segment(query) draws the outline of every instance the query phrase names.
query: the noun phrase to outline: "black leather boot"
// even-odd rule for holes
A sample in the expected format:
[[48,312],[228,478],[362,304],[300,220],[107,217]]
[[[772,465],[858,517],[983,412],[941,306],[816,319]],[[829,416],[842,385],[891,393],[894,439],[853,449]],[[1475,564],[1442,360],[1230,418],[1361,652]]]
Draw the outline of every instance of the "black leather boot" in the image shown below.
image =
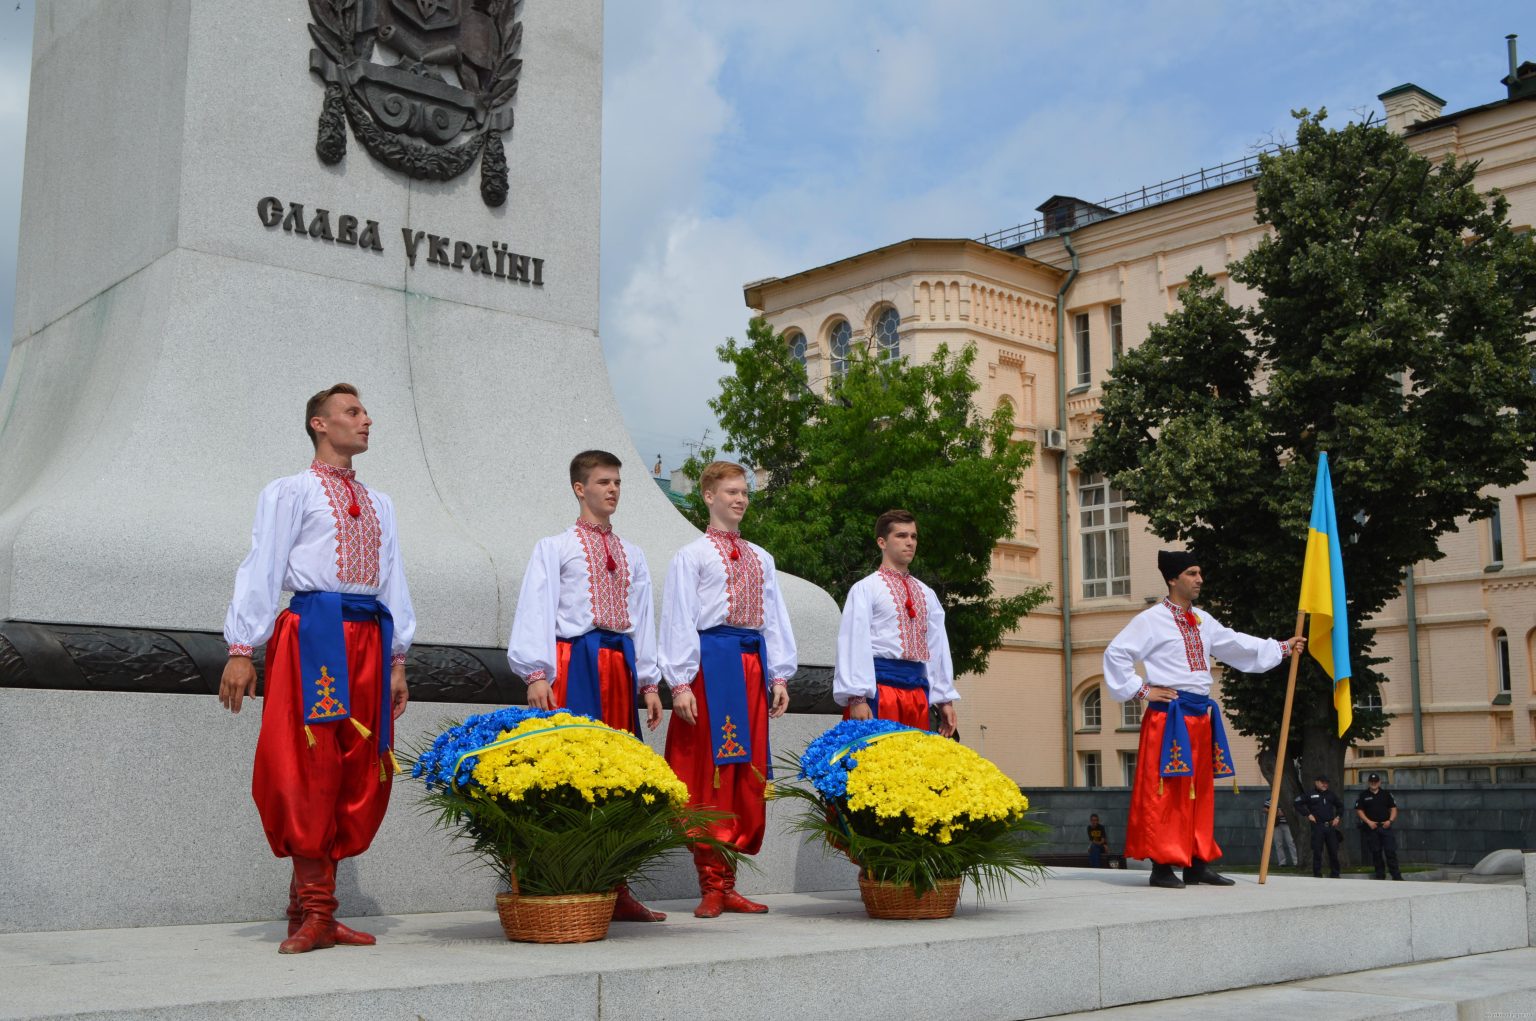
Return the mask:
[[1232,886],[1236,883],[1229,878],[1223,876],[1211,869],[1207,863],[1200,859],[1196,858],[1190,867],[1185,869],[1183,877],[1185,885],[1195,885]]
[[1171,865],[1153,863],[1149,886],[1172,889],[1183,889],[1186,884],[1175,873]]

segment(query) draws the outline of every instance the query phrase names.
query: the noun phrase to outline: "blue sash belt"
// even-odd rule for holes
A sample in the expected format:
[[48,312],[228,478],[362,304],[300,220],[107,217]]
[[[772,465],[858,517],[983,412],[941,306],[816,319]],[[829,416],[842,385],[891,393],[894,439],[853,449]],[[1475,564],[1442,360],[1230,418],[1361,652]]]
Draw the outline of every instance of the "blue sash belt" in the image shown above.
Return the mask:
[[381,653],[380,705],[375,729],[381,758],[390,751],[392,722],[389,675],[392,649],[393,621],[388,608],[374,596],[333,592],[312,591],[294,594],[289,608],[299,619],[298,631],[301,686],[305,726],[342,721],[353,717],[343,622],[377,621],[380,629]]
[[723,625],[700,632],[701,668],[705,689],[713,759],[716,766],[752,762],[752,741],[745,675],[742,660],[743,654],[756,655],[761,665],[766,697],[770,681],[764,655],[764,640],[760,631]]
[[927,701],[930,690],[926,672],[926,666],[923,662],[874,657],[874,667],[877,684],[874,697],[871,701],[871,710],[875,717],[879,719],[879,685],[885,685],[896,688],[915,690],[922,690]]
[[1213,761],[1213,774],[1217,779],[1235,775],[1219,703],[1207,696],[1180,691],[1176,699],[1168,703],[1148,702],[1147,711],[1168,713],[1161,745],[1159,763],[1159,774],[1163,777],[1178,777],[1193,776],[1192,747],[1185,718],[1186,714],[1209,715],[1212,737]]
[[570,643],[570,655],[566,681],[566,708],[572,712],[599,720],[604,720],[599,659],[600,649],[620,650],[624,658],[630,690],[629,704],[632,710],[631,732],[639,734],[639,713],[635,705],[634,692],[636,655],[633,640],[629,634],[594,628],[575,638],[561,640]]

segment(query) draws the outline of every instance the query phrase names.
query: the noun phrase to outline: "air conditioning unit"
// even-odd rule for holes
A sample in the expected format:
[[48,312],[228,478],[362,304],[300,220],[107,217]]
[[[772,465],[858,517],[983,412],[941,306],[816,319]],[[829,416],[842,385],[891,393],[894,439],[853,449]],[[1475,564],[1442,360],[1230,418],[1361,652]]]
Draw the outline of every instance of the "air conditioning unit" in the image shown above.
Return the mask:
[[1067,450],[1067,438],[1064,430],[1052,429],[1044,429],[1042,433],[1041,445],[1045,450],[1063,452]]

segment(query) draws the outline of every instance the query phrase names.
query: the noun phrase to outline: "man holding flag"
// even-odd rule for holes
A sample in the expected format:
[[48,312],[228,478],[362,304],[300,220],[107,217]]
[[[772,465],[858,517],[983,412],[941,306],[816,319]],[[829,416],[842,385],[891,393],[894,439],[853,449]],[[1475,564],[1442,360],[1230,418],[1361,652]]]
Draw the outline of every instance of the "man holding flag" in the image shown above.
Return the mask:
[[[1331,476],[1326,452],[1320,452],[1305,555],[1295,633],[1301,634],[1306,614],[1312,614],[1310,629],[1312,656],[1333,679],[1333,699],[1337,716],[1337,733],[1341,738],[1352,724],[1351,673],[1348,643],[1347,605],[1342,564],[1342,552],[1332,494]],[[1339,876],[1337,816],[1343,812],[1341,803],[1330,821],[1309,810],[1308,817],[1313,823],[1314,875],[1321,875],[1321,848],[1327,847],[1333,878]],[[1298,658],[1292,657],[1275,761],[1285,762],[1298,662]],[[1260,883],[1267,878],[1267,858],[1283,774],[1276,770],[1271,782],[1272,798],[1261,859]],[[1319,775],[1315,780],[1323,786],[1309,798],[1315,806],[1320,795],[1327,794],[1327,777]]]
[[[1104,683],[1112,698],[1121,702],[1136,698],[1145,700],[1125,846],[1125,857],[1152,860],[1151,886],[1177,889],[1196,883],[1227,887],[1234,883],[1208,867],[1222,853],[1214,838],[1214,779],[1235,776],[1219,705],[1210,697],[1212,656],[1239,670],[1256,673],[1272,669],[1293,651],[1306,647],[1304,637],[1286,641],[1258,638],[1233,631],[1193,606],[1204,581],[1196,556],[1186,551],[1164,550],[1158,554],[1158,568],[1168,586],[1168,597],[1137,615],[1106,648],[1103,659]],[[1145,680],[1134,671],[1138,661],[1144,667]],[[1174,871],[1175,864],[1183,868],[1182,880]]]

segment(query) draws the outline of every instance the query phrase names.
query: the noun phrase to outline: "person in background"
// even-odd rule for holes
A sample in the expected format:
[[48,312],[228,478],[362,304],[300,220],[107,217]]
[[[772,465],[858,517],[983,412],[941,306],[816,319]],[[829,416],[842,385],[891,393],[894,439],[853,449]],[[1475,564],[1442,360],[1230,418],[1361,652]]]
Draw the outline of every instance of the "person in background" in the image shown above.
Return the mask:
[[1090,867],[1095,868],[1109,868],[1107,859],[1108,851],[1107,830],[1100,821],[1100,817],[1096,814],[1091,814],[1087,832],[1090,843],[1088,851]]
[[1372,772],[1367,776],[1368,788],[1358,796],[1355,806],[1356,814],[1364,828],[1367,850],[1373,863],[1375,880],[1385,880],[1388,868],[1394,881],[1403,881],[1398,858],[1395,826],[1398,810],[1393,794],[1382,789],[1379,773]]
[[[1297,849],[1286,815],[1282,810],[1276,816],[1273,844],[1277,865],[1284,867],[1288,866],[1293,867],[1299,864]],[[1271,801],[1266,798],[1261,815],[1261,827],[1267,824]]]
[[1339,846],[1343,837],[1340,828],[1344,807],[1337,794],[1330,790],[1328,777],[1321,774],[1315,777],[1313,792],[1298,800],[1297,805],[1298,810],[1304,812],[1312,828],[1311,837],[1313,876],[1322,877],[1322,861],[1325,850],[1329,861],[1331,878],[1340,878]]

